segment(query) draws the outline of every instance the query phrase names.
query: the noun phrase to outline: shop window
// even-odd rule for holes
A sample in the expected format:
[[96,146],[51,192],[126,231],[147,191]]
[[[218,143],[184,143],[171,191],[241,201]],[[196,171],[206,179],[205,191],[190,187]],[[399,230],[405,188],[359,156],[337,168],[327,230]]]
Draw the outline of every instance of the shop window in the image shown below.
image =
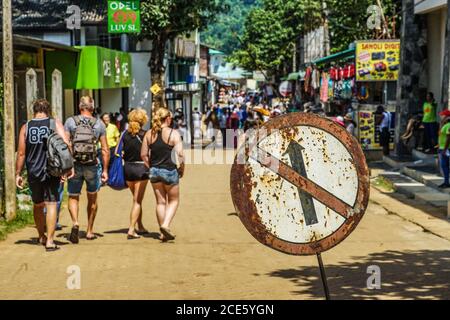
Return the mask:
[[178,65],[178,76],[177,81],[180,82],[187,82],[188,79],[190,74],[190,70],[189,65],[185,65],[181,64],[182,65]]
[[386,82],[386,92],[387,90],[386,96],[386,100],[388,100],[384,103],[388,103],[390,101],[396,101],[397,85],[397,81],[388,81],[390,82]]
[[175,67],[175,66],[177,66],[172,63],[170,63],[169,66],[169,83],[173,83],[176,82]]

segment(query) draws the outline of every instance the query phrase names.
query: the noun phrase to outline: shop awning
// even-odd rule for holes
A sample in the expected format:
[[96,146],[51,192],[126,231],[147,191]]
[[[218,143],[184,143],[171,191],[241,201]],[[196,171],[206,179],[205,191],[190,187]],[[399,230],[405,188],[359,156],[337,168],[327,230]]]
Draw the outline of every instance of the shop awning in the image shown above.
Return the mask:
[[354,49],[349,49],[332,55],[313,61],[313,65],[314,64],[318,65],[327,63],[344,59],[354,59],[355,57],[355,49],[353,48]]
[[131,68],[131,55],[128,53],[104,48],[96,46],[86,46],[84,47],[78,47],[83,51],[81,51],[76,89],[106,89],[130,87],[132,79]]
[[291,81],[297,81],[299,79],[300,75],[298,72],[293,72],[295,73],[291,73],[288,75],[286,80]]
[[296,81],[302,79],[305,75],[305,71],[300,71],[298,72],[294,72],[289,74],[289,75],[282,78],[280,79],[283,81]]

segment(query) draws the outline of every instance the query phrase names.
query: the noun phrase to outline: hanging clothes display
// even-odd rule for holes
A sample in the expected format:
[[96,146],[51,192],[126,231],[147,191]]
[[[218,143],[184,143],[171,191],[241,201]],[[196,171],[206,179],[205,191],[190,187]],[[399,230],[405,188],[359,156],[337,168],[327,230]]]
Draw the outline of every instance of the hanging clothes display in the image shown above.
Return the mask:
[[312,72],[311,79],[311,85],[314,90],[315,90],[319,89],[320,85],[320,74],[316,67]]
[[334,96],[334,82],[332,78],[331,79],[331,75],[330,78],[328,80],[328,100],[333,100]]
[[304,91],[307,93],[309,93],[310,89],[309,91],[311,81],[312,69],[313,68],[309,67],[306,69],[305,76],[304,87]]
[[329,82],[329,75],[325,72],[323,72],[322,75],[321,85],[320,94],[320,100],[325,103],[328,102],[329,92],[329,86],[328,88]]

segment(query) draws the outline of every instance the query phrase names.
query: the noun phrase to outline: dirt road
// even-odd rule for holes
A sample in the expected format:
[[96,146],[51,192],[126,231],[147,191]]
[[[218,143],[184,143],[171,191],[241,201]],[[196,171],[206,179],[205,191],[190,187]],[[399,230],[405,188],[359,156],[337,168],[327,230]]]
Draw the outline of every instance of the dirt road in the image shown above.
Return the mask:
[[[174,243],[161,243],[158,238],[152,190],[148,188],[144,209],[144,221],[151,234],[143,239],[127,241],[126,234],[131,198],[129,191],[118,192],[105,188],[100,193],[96,232],[102,235],[98,240],[89,242],[82,238],[79,245],[69,244],[65,237],[70,230],[67,208],[62,215],[63,231],[57,233],[63,249],[56,253],[46,253],[42,247],[32,243],[31,239],[37,237],[34,228],[27,228],[9,236],[7,240],[0,243],[0,299],[323,299],[323,294],[315,257],[293,257],[276,252],[257,243],[246,231],[235,213],[229,190],[229,165],[189,165],[181,185],[182,195],[181,204],[173,226],[178,238]],[[354,233],[339,246],[323,254],[333,299],[383,298],[394,299],[431,298],[450,299],[450,241],[425,232],[422,228],[388,212],[379,205],[371,203],[365,217]],[[366,289],[367,267],[372,265],[380,266],[382,287],[379,291]],[[81,290],[69,290],[66,285],[68,277],[67,270],[69,266],[79,266],[81,273]],[[86,224],[85,201],[84,196],[81,220],[83,231]],[[409,210],[405,204],[402,210]]]

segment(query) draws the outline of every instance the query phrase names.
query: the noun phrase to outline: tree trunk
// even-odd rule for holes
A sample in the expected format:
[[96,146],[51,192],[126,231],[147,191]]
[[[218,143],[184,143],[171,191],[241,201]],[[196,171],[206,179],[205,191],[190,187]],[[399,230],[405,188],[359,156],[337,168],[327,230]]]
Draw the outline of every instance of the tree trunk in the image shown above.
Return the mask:
[[165,101],[165,75],[166,67],[164,64],[165,51],[166,45],[168,38],[165,34],[160,34],[152,40],[152,46],[151,57],[149,63],[150,70],[151,74],[151,80],[152,86],[156,84],[162,89],[156,94],[153,94],[153,110],[157,110],[162,107],[167,107]]

